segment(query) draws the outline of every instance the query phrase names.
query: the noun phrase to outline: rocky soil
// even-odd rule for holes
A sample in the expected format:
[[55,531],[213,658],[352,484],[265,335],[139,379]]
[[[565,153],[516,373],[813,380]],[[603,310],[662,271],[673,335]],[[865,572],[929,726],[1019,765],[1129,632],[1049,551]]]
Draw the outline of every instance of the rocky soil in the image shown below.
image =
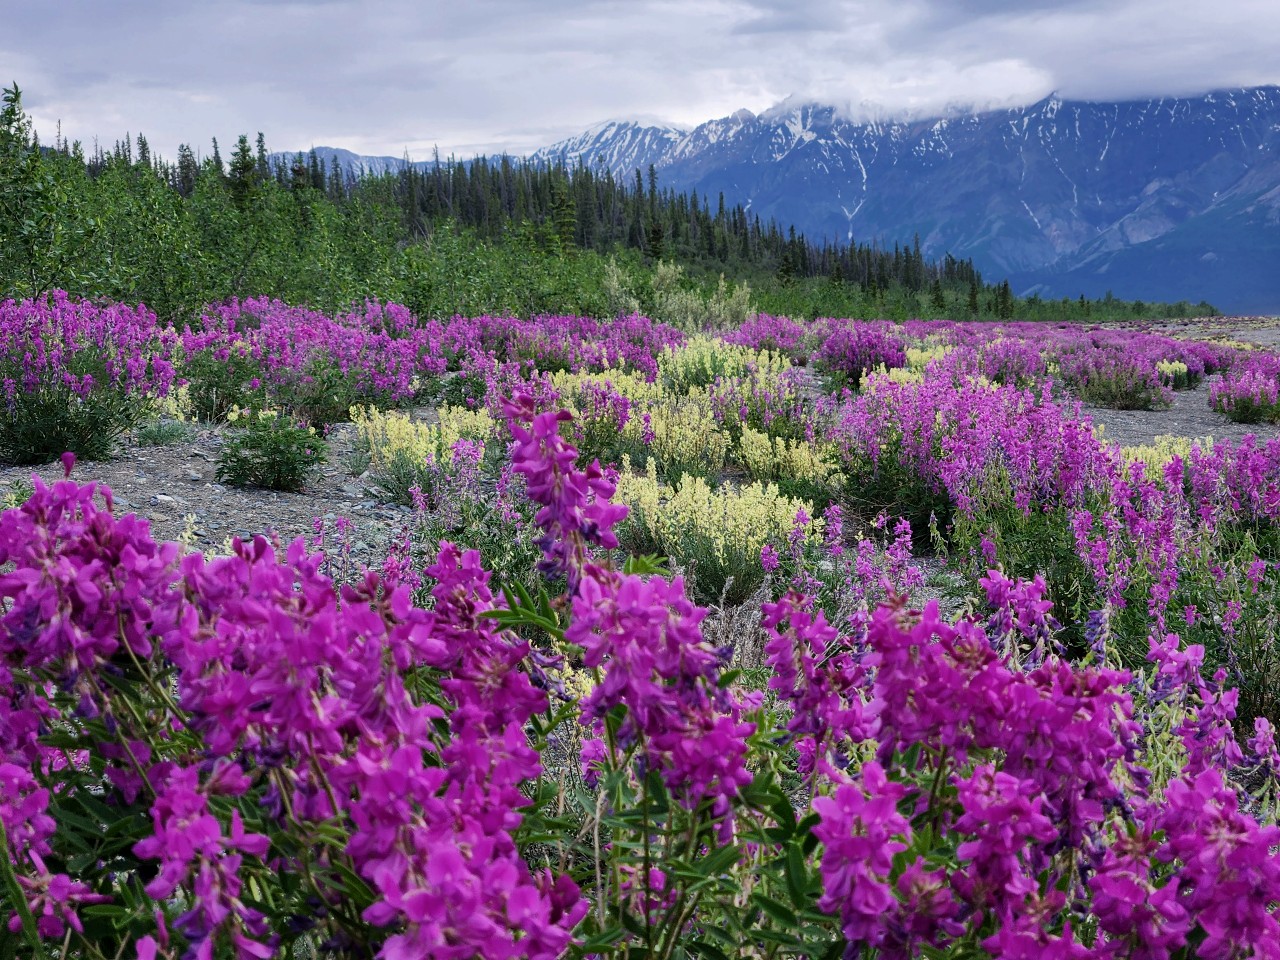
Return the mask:
[[[260,533],[275,534],[284,545],[299,536],[313,537],[317,517],[330,522],[341,516],[352,520],[352,553],[369,562],[384,555],[384,543],[409,520],[409,509],[380,502],[366,480],[352,471],[363,471],[356,455],[354,427],[348,424],[335,426],[329,436],[329,459],[306,490],[297,494],[237,488],[218,483],[214,476],[223,434],[217,429],[192,429],[187,440],[168,446],[143,446],[130,436],[121,444],[114,459],[103,462],[78,462],[72,479],[104,483],[113,490],[118,513],[134,513],[149,520],[156,540],[182,540],[194,549],[222,553],[235,535],[245,539]],[[48,483],[63,478],[61,463],[35,467],[0,467],[0,494],[8,491],[14,484],[36,474]]]
[[[1104,439],[1125,446],[1151,444],[1158,435],[1238,441],[1250,433],[1264,441],[1280,435],[1280,426],[1268,424],[1246,425],[1234,424],[1208,407],[1209,388],[1212,378],[1207,378],[1195,390],[1177,392],[1171,409],[1155,411],[1120,411],[1086,405],[1083,410],[1095,423],[1104,425]],[[1272,350],[1280,349],[1280,318],[1256,317],[1217,317],[1162,324],[1152,332],[1189,339],[1239,341]]]

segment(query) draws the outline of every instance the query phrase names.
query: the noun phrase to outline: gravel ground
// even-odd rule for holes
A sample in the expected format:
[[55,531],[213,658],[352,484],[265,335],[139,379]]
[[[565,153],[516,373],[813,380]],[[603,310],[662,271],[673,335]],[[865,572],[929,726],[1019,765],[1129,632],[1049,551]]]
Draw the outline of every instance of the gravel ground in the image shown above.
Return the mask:
[[[348,465],[354,453],[355,428],[348,424],[335,426],[329,437],[329,459],[308,488],[299,494],[230,487],[215,481],[216,462],[222,441],[220,430],[195,430],[187,441],[170,446],[141,446],[126,437],[113,460],[102,462],[78,462],[72,479],[104,483],[113,489],[118,514],[134,513],[149,520],[156,540],[176,540],[189,531],[193,548],[220,553],[233,535],[246,539],[260,533],[275,533],[285,545],[298,536],[312,536],[315,518],[348,517],[353,523],[353,556],[368,561],[382,558],[384,542],[408,520],[408,508],[380,504],[361,477],[354,477]],[[35,474],[50,483],[63,477],[60,462],[40,467],[0,467],[0,492]]]
[[[1085,405],[1084,412],[1097,424],[1105,424],[1104,439],[1124,446],[1150,444],[1159,435],[1173,435],[1196,439],[1204,437],[1235,442],[1251,434],[1264,441],[1280,435],[1280,426],[1268,424],[1246,425],[1234,424],[1208,407],[1209,385],[1214,378],[1207,378],[1195,390],[1177,392],[1171,409],[1155,411],[1120,411]],[[1144,327],[1152,332],[1188,339],[1219,340],[1237,340],[1273,350],[1280,349],[1280,318],[1250,316],[1203,318],[1166,323],[1154,328]]]
[[1263,441],[1280,435],[1280,427],[1269,424],[1244,425],[1231,422],[1208,407],[1209,383],[1212,378],[1208,378],[1194,390],[1175,392],[1173,405],[1169,409],[1148,411],[1122,411],[1087,405],[1082,408],[1095,424],[1104,425],[1103,439],[1124,446],[1148,445],[1159,435],[1174,435],[1193,439],[1211,437],[1215,440],[1238,441],[1251,433]]

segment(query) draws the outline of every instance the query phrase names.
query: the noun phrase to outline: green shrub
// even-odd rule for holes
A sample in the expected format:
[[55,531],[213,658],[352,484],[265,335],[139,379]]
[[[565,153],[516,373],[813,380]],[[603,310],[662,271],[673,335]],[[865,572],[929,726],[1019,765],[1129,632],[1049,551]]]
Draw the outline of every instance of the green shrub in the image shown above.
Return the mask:
[[233,408],[249,407],[260,403],[264,392],[256,385],[261,383],[262,367],[243,344],[229,349],[225,357],[217,357],[213,348],[196,351],[186,357],[181,368],[182,376],[188,381],[184,391],[190,415],[205,422],[221,422]]
[[19,480],[11,483],[6,491],[0,492],[0,509],[9,509],[19,506],[27,501],[34,492],[34,488],[30,480]]
[[0,461],[21,465],[32,465],[52,462],[69,450],[86,461],[101,461],[112,457],[118,438],[149,413],[150,403],[142,398],[110,390],[92,391],[84,399],[67,390],[50,389],[35,393],[20,395],[5,416],[0,418]]
[[158,418],[138,427],[135,433],[135,439],[140,446],[172,446],[189,441],[193,434],[192,426],[182,421],[162,418]]
[[219,482],[238,487],[254,487],[291,492],[300,491],[327,456],[327,445],[313,427],[291,421],[272,410],[251,411],[234,408],[227,417],[233,425],[232,433],[225,442],[218,462],[216,475]]

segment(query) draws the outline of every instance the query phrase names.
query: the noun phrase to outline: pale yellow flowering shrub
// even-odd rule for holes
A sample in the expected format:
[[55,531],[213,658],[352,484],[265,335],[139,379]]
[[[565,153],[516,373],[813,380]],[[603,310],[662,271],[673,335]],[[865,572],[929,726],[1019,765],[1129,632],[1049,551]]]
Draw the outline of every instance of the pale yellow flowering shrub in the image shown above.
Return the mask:
[[[668,479],[675,479],[687,474],[715,480],[723,470],[730,446],[729,438],[720,427],[703,396],[692,395],[683,399],[667,399],[652,406],[646,411],[635,411],[623,429],[623,445],[639,457],[643,455],[656,459],[658,472]],[[646,434],[651,434],[651,441],[645,445]],[[648,425],[644,419],[644,413],[648,413]]]
[[453,445],[460,439],[472,440],[483,444],[497,436],[497,424],[486,409],[471,410],[463,407],[439,408],[436,422],[416,421],[400,411],[383,412],[374,407],[352,407],[351,417],[362,442],[367,446],[372,464],[376,467],[403,453],[413,459],[441,461],[450,457]]
[[180,422],[193,419],[191,393],[190,384],[183,384],[170,390],[167,395],[154,400],[156,413],[160,417],[165,417]]
[[1181,361],[1171,360],[1161,360],[1156,363],[1156,370],[1161,380],[1176,390],[1187,389],[1195,385],[1190,378],[1187,365]]
[[757,351],[745,346],[728,344],[714,337],[694,336],[678,347],[665,347],[658,358],[659,380],[667,391],[682,395],[691,388],[708,386],[719,377],[741,377],[753,371],[758,375],[777,373],[790,367],[790,360],[782,353],[770,351]]
[[19,506],[27,501],[34,492],[34,488],[29,480],[18,480],[11,483],[8,489],[0,490],[0,510],[8,510]]
[[862,387],[863,391],[874,390],[883,383],[888,383],[904,385],[922,383],[925,379],[925,373],[923,368],[906,367],[887,369],[883,363],[870,370],[865,374]]
[[623,543],[636,552],[659,552],[692,576],[696,596],[702,602],[740,603],[753,593],[765,579],[760,552],[769,543],[780,554],[786,554],[788,540],[797,526],[797,515],[803,515],[799,530],[800,544],[806,549],[822,543],[822,521],[814,518],[813,504],[784,495],[775,484],[752,483],[739,487],[727,483],[715,489],[700,477],[684,476],[674,487],[661,483],[652,460],[643,475],[625,471],[619,480],[615,501],[627,504],[631,512],[618,529]]
[[647,381],[643,375],[635,372],[618,370],[610,370],[600,373],[577,373],[566,371],[557,372],[552,377],[552,382],[560,397],[560,404],[571,412],[577,413],[578,396],[589,383],[600,386],[608,385],[617,393],[625,397],[634,404],[644,406],[658,402],[666,396],[660,383]]
[[927,342],[919,346],[910,346],[905,349],[906,364],[907,368],[914,371],[924,371],[930,362],[944,358],[951,352],[951,348],[941,344]]
[[772,436],[744,426],[739,447],[739,458],[753,480],[777,483],[780,489],[787,494],[817,501],[828,501],[841,485],[842,476],[834,461],[831,450],[802,439],[792,440]]
[[498,435],[498,426],[486,409],[471,410],[463,407],[446,407],[438,409],[436,422],[417,421],[400,412],[383,412],[374,407],[352,407],[351,419],[369,456],[370,469],[376,482],[389,497],[401,503],[411,503],[410,490],[415,485],[425,490],[431,483],[428,465],[446,465],[452,462],[454,444],[463,439],[479,443],[481,450]]
[[1140,462],[1144,467],[1144,475],[1149,478],[1162,478],[1165,467],[1177,456],[1185,462],[1194,450],[1203,452],[1211,449],[1214,442],[1212,437],[1193,439],[1175,435],[1162,435],[1156,437],[1151,445],[1126,446],[1121,448],[1126,477],[1130,476],[1130,466]]

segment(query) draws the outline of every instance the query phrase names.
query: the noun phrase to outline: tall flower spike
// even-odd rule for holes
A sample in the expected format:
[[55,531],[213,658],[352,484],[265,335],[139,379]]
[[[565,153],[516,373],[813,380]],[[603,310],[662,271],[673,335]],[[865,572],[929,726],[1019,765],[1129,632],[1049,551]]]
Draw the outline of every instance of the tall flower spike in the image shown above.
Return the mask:
[[559,425],[573,418],[567,411],[535,413],[535,400],[529,393],[519,393],[503,404],[515,444],[511,453],[513,469],[526,477],[528,496],[542,507],[535,519],[545,533],[538,543],[545,556],[541,568],[548,575],[565,574],[573,591],[588,559],[589,546],[616,549],[618,542],[612,528],[627,515],[627,507],[609,502],[616,488],[606,479],[598,460],[583,469],[576,467],[577,450],[560,436]]

